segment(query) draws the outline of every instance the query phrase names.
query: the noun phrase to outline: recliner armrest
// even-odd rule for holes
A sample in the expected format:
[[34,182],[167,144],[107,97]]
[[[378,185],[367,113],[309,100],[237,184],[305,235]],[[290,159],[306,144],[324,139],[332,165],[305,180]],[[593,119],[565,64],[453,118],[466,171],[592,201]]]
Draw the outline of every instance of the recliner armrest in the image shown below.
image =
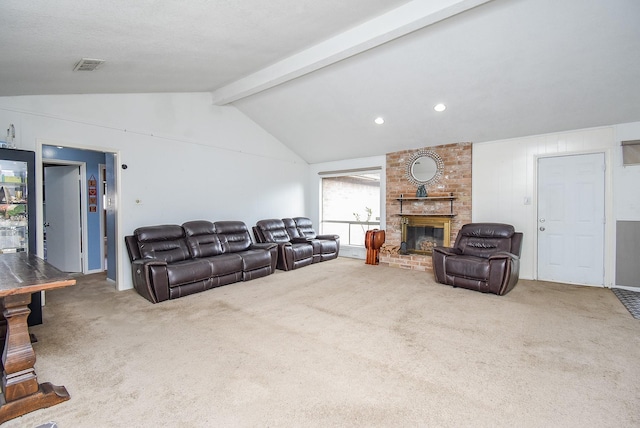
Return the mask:
[[444,255],[449,256],[461,255],[462,251],[460,249],[452,247],[434,247],[432,251],[440,253]]
[[500,252],[497,252],[489,256],[488,260],[503,259],[507,258],[515,260],[519,260],[519,256],[516,255],[512,253],[504,251]]

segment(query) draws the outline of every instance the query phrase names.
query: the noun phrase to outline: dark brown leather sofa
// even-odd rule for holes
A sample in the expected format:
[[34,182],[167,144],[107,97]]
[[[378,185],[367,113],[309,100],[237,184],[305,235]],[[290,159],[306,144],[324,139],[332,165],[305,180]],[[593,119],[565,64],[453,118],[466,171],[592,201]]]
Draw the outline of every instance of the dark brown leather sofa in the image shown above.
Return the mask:
[[240,281],[245,281],[269,275],[276,270],[278,244],[253,244],[247,226],[241,221],[221,221],[213,223],[208,221],[200,220],[187,222],[182,225],[164,225],[141,227],[135,230],[133,234],[124,238],[132,265],[133,284],[138,293],[153,303],[173,299],[220,286]]
[[513,226],[499,223],[474,223],[464,225],[459,232],[453,248],[443,247],[435,247],[432,254],[433,268],[436,281],[440,283],[498,295],[503,295],[509,292],[517,283],[519,276],[519,261],[522,245],[523,234],[515,231]]
[[278,257],[277,268],[286,271],[309,265],[313,263],[334,259],[338,257],[340,246],[340,239],[338,235],[317,235],[309,218],[301,217],[279,219],[267,219],[258,221],[253,228],[254,236],[257,242],[264,243],[278,243]]

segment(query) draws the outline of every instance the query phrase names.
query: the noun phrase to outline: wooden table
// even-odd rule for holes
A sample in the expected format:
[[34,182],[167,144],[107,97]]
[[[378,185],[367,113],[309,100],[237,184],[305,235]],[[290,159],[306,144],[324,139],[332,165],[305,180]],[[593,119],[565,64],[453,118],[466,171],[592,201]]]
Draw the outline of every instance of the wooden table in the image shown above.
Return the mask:
[[34,366],[36,359],[29,335],[27,320],[30,311],[28,307],[31,300],[31,293],[74,285],[76,281],[38,257],[27,253],[15,253],[13,254],[0,254],[0,308],[6,322],[6,335],[4,341],[2,359],[2,396],[0,396],[0,424],[4,422],[35,410],[55,405],[70,398],[66,388],[48,383],[38,384]]

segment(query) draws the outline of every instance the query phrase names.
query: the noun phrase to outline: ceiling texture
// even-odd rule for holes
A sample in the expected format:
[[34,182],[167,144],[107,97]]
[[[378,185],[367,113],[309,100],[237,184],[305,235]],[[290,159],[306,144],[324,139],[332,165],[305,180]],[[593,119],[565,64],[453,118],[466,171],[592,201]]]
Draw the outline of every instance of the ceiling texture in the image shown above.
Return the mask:
[[[373,156],[400,150],[460,142],[480,142],[622,123],[640,120],[640,0],[192,0],[186,1],[126,0],[3,0],[0,4],[0,96],[103,93],[211,92],[212,105],[233,105],[309,163]],[[105,63],[93,72],[72,71],[81,58],[104,59]],[[439,114],[432,107],[443,102],[448,108]],[[378,116],[386,120],[381,126],[373,122]]]

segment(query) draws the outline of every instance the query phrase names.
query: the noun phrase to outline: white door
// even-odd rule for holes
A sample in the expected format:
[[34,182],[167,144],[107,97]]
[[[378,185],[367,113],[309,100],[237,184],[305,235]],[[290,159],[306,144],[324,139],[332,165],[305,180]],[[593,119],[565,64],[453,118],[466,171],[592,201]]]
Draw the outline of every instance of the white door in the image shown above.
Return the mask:
[[588,285],[604,285],[604,221],[605,161],[603,153],[590,154],[541,158],[538,163],[538,279],[549,281]]
[[44,170],[45,206],[46,260],[63,272],[82,272],[81,239],[80,171],[78,166],[46,166]]

